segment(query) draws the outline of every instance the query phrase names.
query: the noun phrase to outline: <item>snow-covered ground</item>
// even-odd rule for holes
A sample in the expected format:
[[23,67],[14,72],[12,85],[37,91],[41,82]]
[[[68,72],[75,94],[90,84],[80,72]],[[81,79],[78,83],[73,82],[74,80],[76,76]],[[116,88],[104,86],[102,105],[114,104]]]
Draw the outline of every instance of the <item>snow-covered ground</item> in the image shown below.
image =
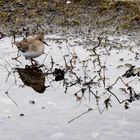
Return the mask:
[[[50,46],[45,48],[45,53],[48,55],[43,55],[36,59],[41,64],[43,63],[45,66],[41,68],[43,74],[50,71],[52,59],[54,61],[54,65],[52,71],[56,68],[66,71],[65,76],[65,84],[64,80],[58,81],[56,83],[54,75],[50,74],[45,76],[45,85],[50,87],[46,88],[45,93],[38,93],[31,87],[24,85],[18,73],[14,68],[25,68],[25,65],[30,65],[30,62],[22,56],[19,59],[23,64],[11,59],[17,55],[17,48],[11,46],[12,38],[4,38],[0,40],[0,85],[0,140],[77,140],[94,140],[92,139],[101,140],[140,140],[140,132],[139,134],[140,127],[139,123],[140,121],[139,113],[140,109],[140,103],[138,99],[129,104],[129,109],[124,108],[125,103],[120,104],[115,97],[112,95],[105,89],[114,83],[119,76],[122,77],[123,81],[133,88],[136,93],[140,93],[140,87],[139,89],[140,81],[138,76],[127,78],[121,76],[130,68],[130,65],[135,65],[138,70],[140,62],[139,47],[139,41],[134,38],[123,35],[121,36],[113,36],[103,37],[100,46],[95,49],[97,54],[93,53],[92,49],[98,45],[98,41],[97,37],[93,39],[92,37],[79,37],[79,38],[50,35],[45,37],[47,42]],[[129,98],[127,87],[119,80],[112,88],[111,90],[121,101]],[[93,94],[89,93],[86,83],[93,82],[90,86],[93,93],[100,98],[97,99]],[[109,98],[110,99],[108,109],[105,106],[104,101]],[[85,89],[84,96],[80,90]],[[81,79],[79,83],[75,80]],[[66,87],[68,87],[67,91],[65,94]]]

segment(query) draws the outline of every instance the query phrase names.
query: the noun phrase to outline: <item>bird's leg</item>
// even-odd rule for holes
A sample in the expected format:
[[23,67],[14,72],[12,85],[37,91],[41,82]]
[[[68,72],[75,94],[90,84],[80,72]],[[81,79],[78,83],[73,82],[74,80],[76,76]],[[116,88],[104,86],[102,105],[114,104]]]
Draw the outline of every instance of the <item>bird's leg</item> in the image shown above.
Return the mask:
[[11,59],[14,60],[15,60],[19,62],[20,63],[21,63],[18,59],[21,55],[18,50],[17,56],[14,58]]
[[35,60],[31,58],[31,60],[30,58],[32,66],[37,66],[38,64],[39,63]]

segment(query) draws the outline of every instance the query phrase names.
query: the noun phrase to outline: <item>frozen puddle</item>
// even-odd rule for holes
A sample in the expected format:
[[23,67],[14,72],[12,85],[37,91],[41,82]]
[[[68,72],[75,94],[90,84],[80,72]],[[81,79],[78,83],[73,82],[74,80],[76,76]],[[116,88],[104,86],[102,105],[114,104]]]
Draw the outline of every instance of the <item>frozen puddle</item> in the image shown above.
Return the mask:
[[[73,38],[75,37],[63,37],[54,35],[50,35],[45,37],[49,47],[46,46],[45,54],[36,59],[39,64],[45,64],[41,67],[32,67],[29,61],[24,58],[23,56],[19,58],[20,63],[11,59],[17,56],[17,48],[11,46],[12,38],[4,38],[0,40],[0,46],[2,51],[0,53],[0,70],[1,74],[0,83],[1,84],[0,91],[1,91],[0,98],[0,139],[3,140],[26,140],[47,140],[75,140],[79,139],[84,140],[90,140],[94,139],[101,140],[122,140],[126,139],[131,140],[136,140],[140,139],[140,135],[139,131],[140,127],[138,122],[140,121],[139,114],[140,109],[139,107],[140,79],[139,75],[140,71],[140,63],[139,46],[140,42],[133,37],[123,36],[113,36],[89,37]],[[19,41],[22,38],[18,38]]]

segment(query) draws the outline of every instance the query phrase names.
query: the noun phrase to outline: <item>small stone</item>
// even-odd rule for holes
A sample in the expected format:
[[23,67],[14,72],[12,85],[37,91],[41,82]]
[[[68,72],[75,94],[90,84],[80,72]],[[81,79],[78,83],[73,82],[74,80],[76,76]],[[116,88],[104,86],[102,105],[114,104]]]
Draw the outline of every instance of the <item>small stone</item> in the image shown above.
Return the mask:
[[65,2],[68,4],[70,4],[72,2],[68,0],[68,1]]
[[35,101],[31,100],[28,102],[31,104],[35,104]]
[[22,112],[19,116],[25,116]]

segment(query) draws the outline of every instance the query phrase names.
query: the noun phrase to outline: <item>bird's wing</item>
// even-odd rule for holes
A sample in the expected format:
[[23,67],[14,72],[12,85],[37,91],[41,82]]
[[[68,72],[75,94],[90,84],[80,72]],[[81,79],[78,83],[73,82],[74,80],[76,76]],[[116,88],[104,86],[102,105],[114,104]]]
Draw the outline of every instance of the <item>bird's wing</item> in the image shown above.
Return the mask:
[[29,44],[26,40],[22,40],[22,41],[14,43],[16,45],[19,50],[20,51],[24,53],[25,52],[29,50]]

